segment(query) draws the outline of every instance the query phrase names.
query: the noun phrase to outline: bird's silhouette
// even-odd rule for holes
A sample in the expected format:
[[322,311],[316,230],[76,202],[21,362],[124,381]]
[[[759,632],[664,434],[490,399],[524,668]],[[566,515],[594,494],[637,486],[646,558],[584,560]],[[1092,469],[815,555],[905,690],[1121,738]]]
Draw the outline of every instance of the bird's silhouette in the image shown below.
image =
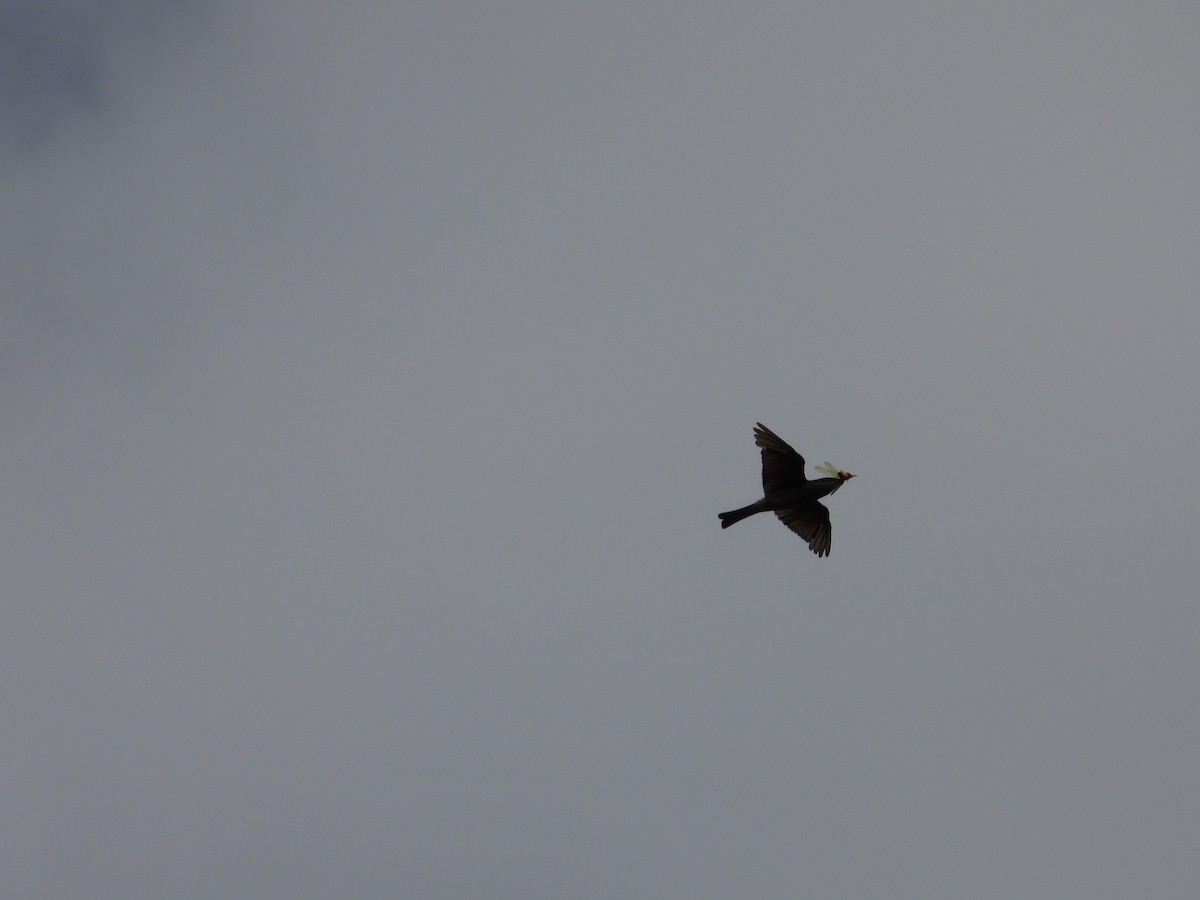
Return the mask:
[[827,462],[815,468],[829,476],[809,481],[804,474],[805,461],[794,449],[761,423],[757,423],[754,432],[757,446],[761,448],[762,464],[763,498],[743,508],[719,514],[722,529],[761,511],[773,511],[784,524],[808,543],[809,548],[819,557],[829,556],[831,544],[831,527],[829,510],[818,500],[835,492],[846,481],[855,476],[838,469]]

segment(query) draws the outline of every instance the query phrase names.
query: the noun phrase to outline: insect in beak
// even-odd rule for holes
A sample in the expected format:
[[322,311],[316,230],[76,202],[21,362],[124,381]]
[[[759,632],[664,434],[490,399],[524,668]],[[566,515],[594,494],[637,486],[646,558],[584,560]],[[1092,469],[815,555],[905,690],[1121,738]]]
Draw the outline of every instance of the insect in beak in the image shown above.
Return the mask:
[[840,470],[827,461],[822,465],[815,466],[816,471],[820,472],[826,475],[845,481],[855,476],[853,474]]

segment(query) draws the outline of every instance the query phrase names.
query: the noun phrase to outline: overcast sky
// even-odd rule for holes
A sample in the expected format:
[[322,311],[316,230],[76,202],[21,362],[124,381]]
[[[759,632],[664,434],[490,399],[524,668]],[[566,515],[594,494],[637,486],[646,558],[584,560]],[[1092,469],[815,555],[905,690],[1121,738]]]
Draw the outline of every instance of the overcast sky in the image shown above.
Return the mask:
[[[401,2],[0,0],[0,858],[0,895],[17,898],[825,898],[1193,898],[1200,879],[1200,566],[1197,539],[1200,366],[1200,7],[1184,2]],[[815,464],[827,459],[860,476],[832,497],[833,554],[821,560],[768,514],[722,532],[716,515],[761,496],[754,422],[763,421]]]

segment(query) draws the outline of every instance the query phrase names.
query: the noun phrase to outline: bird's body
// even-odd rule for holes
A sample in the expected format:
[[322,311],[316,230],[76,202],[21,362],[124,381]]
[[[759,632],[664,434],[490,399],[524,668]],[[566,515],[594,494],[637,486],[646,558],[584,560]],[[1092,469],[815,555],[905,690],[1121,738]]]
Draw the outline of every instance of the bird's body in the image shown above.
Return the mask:
[[818,500],[835,492],[845,481],[855,476],[827,464],[815,468],[831,476],[808,481],[804,473],[805,461],[794,449],[762,424],[758,422],[755,429],[756,445],[761,448],[763,469],[763,498],[743,508],[719,514],[723,529],[747,517],[763,511],[773,511],[786,526],[806,541],[813,552],[820,557],[829,555],[831,543],[831,527],[828,509]]

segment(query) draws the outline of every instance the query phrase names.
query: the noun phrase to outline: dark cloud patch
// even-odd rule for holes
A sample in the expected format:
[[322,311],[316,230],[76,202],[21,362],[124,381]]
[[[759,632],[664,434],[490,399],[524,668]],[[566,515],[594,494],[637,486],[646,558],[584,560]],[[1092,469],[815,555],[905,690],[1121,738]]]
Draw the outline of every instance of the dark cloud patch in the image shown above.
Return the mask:
[[41,142],[50,132],[53,119],[64,110],[96,109],[99,97],[100,53],[86,16],[56,14],[55,7],[64,7],[63,3],[38,3],[18,0],[0,6],[0,57],[3,112],[10,138],[27,146]]
[[122,63],[142,59],[162,59],[158,54],[137,52],[191,32],[196,24],[203,21],[211,4],[206,0],[0,0],[0,135],[0,149],[7,153],[36,150],[54,138],[67,118],[98,113],[116,101],[115,74]]

